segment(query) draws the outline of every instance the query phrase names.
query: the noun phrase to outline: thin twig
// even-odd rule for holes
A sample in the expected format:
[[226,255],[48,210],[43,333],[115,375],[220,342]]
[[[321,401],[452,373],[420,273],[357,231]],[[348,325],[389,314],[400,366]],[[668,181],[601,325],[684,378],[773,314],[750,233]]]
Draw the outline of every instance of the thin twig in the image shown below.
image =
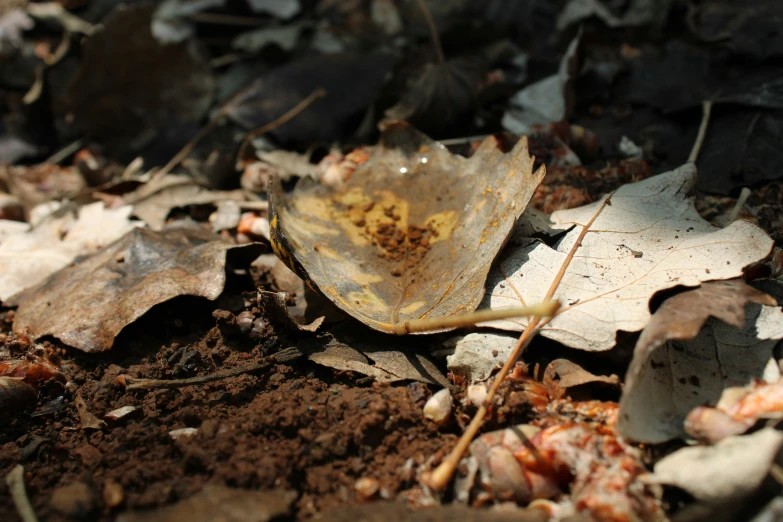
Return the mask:
[[417,0],[417,4],[422,12],[430,31],[434,47],[438,57],[439,63],[444,64],[445,62],[445,57],[440,40],[437,28],[429,10],[426,6],[423,0]]
[[303,356],[302,352],[296,348],[292,347],[280,351],[273,355],[267,357],[264,361],[247,366],[221,371],[209,375],[190,378],[169,380],[151,379],[139,379],[131,377],[127,375],[121,375],[116,378],[116,382],[124,386],[126,390],[172,388],[177,388],[185,386],[203,384],[231,377],[264,369],[273,364],[289,362]]
[[80,138],[69,144],[53,154],[53,155],[44,161],[44,163],[49,164],[57,164],[76,152],[83,146],[84,140]]
[[243,141],[238,154],[238,158],[243,158],[248,145],[253,139],[274,129],[284,124],[296,116],[303,111],[318,99],[328,94],[324,89],[318,88],[295,106],[277,119],[269,123],[250,132]]
[[22,465],[17,465],[5,476],[5,481],[9,489],[10,495],[19,515],[23,522],[38,522],[37,518],[26,493],[24,481],[24,469]]
[[702,109],[703,111],[702,118],[695,142],[690,153],[688,160],[690,162],[695,162],[697,159],[705,137],[710,117],[712,105],[712,100],[707,100],[702,102]]
[[747,187],[743,187],[736,203],[732,210],[728,216],[728,222],[731,223],[735,221],[738,217],[748,199],[751,194],[751,190]]
[[[514,349],[497,375],[488,391],[485,399],[468,426],[450,453],[434,471],[424,476],[422,481],[430,488],[437,491],[443,490],[451,479],[460,461],[480,428],[497,391],[516,362],[532,339],[542,318],[541,316],[535,316],[530,321],[520,337]],[[611,194],[604,201],[588,223],[583,228],[553,281],[544,299],[546,301],[551,300],[575,254],[589,229],[611,199]]]
[[411,333],[436,331],[448,328],[461,328],[475,325],[483,322],[522,317],[541,316],[551,316],[555,314],[561,305],[558,301],[550,300],[531,306],[489,310],[480,310],[472,313],[432,318],[416,319],[394,324],[394,335],[405,335]]

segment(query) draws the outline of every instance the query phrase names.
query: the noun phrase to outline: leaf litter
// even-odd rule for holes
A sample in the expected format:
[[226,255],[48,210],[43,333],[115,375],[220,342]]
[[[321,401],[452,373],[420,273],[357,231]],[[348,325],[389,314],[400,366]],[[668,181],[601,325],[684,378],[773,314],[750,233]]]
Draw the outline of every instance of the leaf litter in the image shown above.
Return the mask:
[[[10,467],[23,461],[32,501],[22,516],[179,519],[184,516],[229,517],[411,520],[455,516],[465,519],[750,519],[774,494],[776,427],[781,411],[778,351],[780,308],[736,279],[779,298],[774,279],[781,265],[761,227],[779,243],[780,186],[775,180],[776,77],[773,2],[753,6],[715,2],[684,9],[676,3],[575,1],[541,5],[475,6],[377,1],[360,3],[212,2],[124,8],[88,1],[8,6],[31,17],[11,19],[12,37],[3,41],[0,143],[25,144],[23,152],[11,150],[14,187],[2,179],[0,250],[8,237],[24,236],[39,250],[63,251],[75,219],[97,200],[96,224],[82,233],[86,247],[63,265],[17,277],[25,299],[40,298],[38,319],[59,319],[62,332],[109,326],[98,353],[82,353],[28,320],[26,307],[0,309],[0,399],[10,421],[0,428],[0,460]],[[470,174],[479,184],[492,176],[480,143],[503,126],[505,113],[530,124],[530,173],[543,162],[550,174],[528,200],[554,218],[521,214],[527,199],[503,221],[487,263],[478,263],[477,287],[518,303],[556,292],[565,307],[554,319],[537,316],[504,332],[484,329],[403,338],[374,331],[337,312],[310,268],[296,276],[267,261],[250,262],[263,248],[236,246],[267,237],[276,210],[267,179],[281,177],[285,201],[294,201],[303,186],[327,193],[369,184],[383,115],[397,115],[433,133],[430,143],[448,162],[476,165]],[[176,244],[195,223],[210,255],[175,254],[177,272],[150,266],[152,277],[122,293],[131,276],[121,269],[88,271],[90,260],[112,251],[110,236],[141,225],[130,236],[170,234]],[[436,194],[473,190],[443,182],[430,191],[407,187],[397,196],[427,208]],[[649,178],[683,163],[699,127],[695,158],[702,176],[695,190],[690,166]],[[146,299],[173,283],[187,296],[209,291],[210,300]],[[301,246],[278,243],[278,252],[303,259],[329,261]],[[455,482],[432,480],[457,454]],[[182,284],[181,274],[205,265],[201,284]],[[497,135],[489,140],[500,154],[519,137]],[[692,110],[707,99],[716,104],[711,120]],[[733,450],[736,445],[763,448],[761,460]],[[169,246],[144,247],[151,266]],[[264,511],[266,494],[281,500],[277,513]],[[12,503],[0,502],[0,518],[15,519]],[[480,437],[458,467],[465,440]],[[611,294],[632,289],[633,307]],[[47,293],[45,279],[74,291]],[[440,58],[435,65],[426,59],[431,39]],[[10,257],[21,267],[29,257],[23,248]],[[245,143],[252,141],[260,160],[248,160]],[[645,262],[662,263],[666,272],[646,272]],[[314,332],[296,327],[326,317]],[[448,156],[438,141],[469,159]],[[85,304],[63,312],[77,294]],[[703,192],[734,195],[742,188],[740,201]],[[99,225],[115,209],[121,219]],[[686,335],[676,328],[694,316]],[[83,431],[80,410],[92,415]],[[390,169],[412,166],[389,159]],[[472,238],[463,249],[480,252]],[[483,384],[502,365],[496,382]],[[327,272],[345,274],[337,262]],[[688,248],[697,234],[705,243]],[[491,260],[497,262],[484,289]]]

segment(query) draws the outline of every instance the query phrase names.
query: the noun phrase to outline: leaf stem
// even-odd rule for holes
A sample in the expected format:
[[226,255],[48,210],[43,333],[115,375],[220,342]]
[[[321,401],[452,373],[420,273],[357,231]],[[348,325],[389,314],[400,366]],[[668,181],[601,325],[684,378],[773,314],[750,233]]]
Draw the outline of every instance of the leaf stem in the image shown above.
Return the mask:
[[[530,321],[520,337],[514,349],[497,375],[488,391],[484,402],[479,408],[468,426],[450,453],[434,471],[422,477],[422,482],[434,491],[442,491],[450,481],[460,461],[478,432],[488,411],[488,405],[492,403],[498,389],[537,331],[542,316],[536,315]],[[604,201],[588,223],[584,226],[554,279],[545,297],[545,301],[551,300],[564,276],[567,269],[581,243],[589,229],[604,209],[610,203],[611,193]]]
[[482,322],[514,318],[526,316],[553,316],[561,306],[557,300],[548,300],[532,306],[490,310],[480,310],[473,313],[433,318],[416,319],[394,324],[394,335],[405,335],[410,333],[434,331],[449,328],[461,328],[475,325]]
[[417,0],[417,4],[422,12],[430,31],[433,43],[438,59],[439,63],[444,64],[445,62],[445,57],[440,40],[437,28],[429,10],[426,6],[423,0]]
[[688,162],[695,162],[698,158],[699,153],[706,135],[706,133],[711,114],[712,100],[706,100],[702,102],[702,109],[703,111],[702,118],[694,144],[688,158]]

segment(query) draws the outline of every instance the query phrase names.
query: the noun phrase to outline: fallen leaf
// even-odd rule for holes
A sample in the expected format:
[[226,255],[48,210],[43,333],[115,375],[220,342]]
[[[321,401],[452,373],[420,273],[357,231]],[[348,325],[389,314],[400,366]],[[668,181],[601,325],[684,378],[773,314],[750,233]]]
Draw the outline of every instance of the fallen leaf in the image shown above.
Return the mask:
[[7,56],[12,54],[14,50],[20,48],[23,43],[22,33],[33,28],[34,22],[22,7],[25,3],[19,2],[21,6],[15,7],[13,2],[7,2],[7,8],[5,2],[0,11],[0,55]]
[[143,224],[128,220],[132,209],[128,206],[106,209],[103,203],[99,202],[80,207],[76,218],[70,210],[48,218],[31,230],[0,237],[0,265],[4,275],[0,280],[0,299],[6,301],[12,296],[39,283],[54,273],[68,265],[79,256],[88,255],[96,252],[133,229]]
[[444,346],[454,349],[453,355],[447,356],[447,366],[449,371],[466,377],[469,382],[483,381],[487,379],[495,368],[499,368],[507,360],[518,340],[518,335],[499,333],[488,333],[480,332],[456,337],[444,342]]
[[476,58],[459,58],[442,63],[428,63],[418,74],[414,75],[397,103],[386,111],[385,117],[394,120],[405,120],[418,127],[430,130],[438,130],[448,126],[471,109],[479,92],[487,70],[487,65]]
[[601,383],[615,386],[619,386],[620,382],[618,375],[604,376],[606,375],[596,375],[586,370],[577,364],[566,359],[557,359],[550,362],[546,368],[543,379],[545,384],[554,383],[560,388],[565,389],[592,383]]
[[227,191],[220,191],[208,189],[189,176],[179,175],[166,175],[142,185],[136,190],[123,196],[123,202],[133,206],[133,215],[144,221],[153,230],[160,230],[165,224],[168,216],[172,209],[179,207],[186,207],[192,205],[212,204],[222,201],[243,201],[247,198],[241,190]]
[[561,60],[558,73],[543,79],[524,88],[511,97],[509,101],[510,106],[503,116],[502,125],[506,130],[519,135],[525,135],[531,133],[536,126],[562,121],[567,119],[572,111],[574,102],[573,83],[575,77],[578,72],[578,52],[581,35],[581,30],[570,43]]
[[[650,318],[649,299],[658,291],[675,286],[695,286],[704,281],[740,277],[744,267],[767,256],[774,242],[757,226],[738,220],[722,230],[712,226],[698,215],[687,193],[696,181],[696,168],[690,163],[676,170],[620,187],[611,197],[611,203],[604,208],[585,237],[553,297],[565,304],[558,315],[542,327],[541,335],[571,347],[591,351],[602,351],[613,348],[617,331],[635,332],[644,329]],[[552,214],[553,228],[568,231],[553,248],[534,239],[526,245],[506,250],[489,277],[483,308],[500,308],[538,302],[546,295],[555,273],[562,264],[584,226],[603,204],[603,200],[593,204]],[[485,325],[515,332],[523,330],[527,321],[523,319],[491,322]]]
[[309,145],[316,141],[329,142],[348,137],[358,124],[361,116],[374,101],[379,90],[396,59],[388,54],[345,54],[325,56],[316,55],[301,59],[272,70],[261,76],[237,95],[226,110],[226,114],[236,123],[247,129],[255,129],[274,121],[290,110],[319,88],[325,90],[326,94],[312,103],[294,118],[268,132],[283,142],[291,142]]
[[783,443],[783,434],[771,428],[766,428],[754,434],[728,438],[714,446],[683,448],[665,457],[654,466],[654,473],[644,478],[646,483],[674,486],[684,490],[695,499],[695,503],[682,509],[677,517],[677,521],[704,520],[719,522],[732,520],[745,504],[746,500],[758,489],[770,470]]
[[106,422],[98,418],[92,413],[90,412],[86,403],[81,396],[77,396],[74,402],[79,416],[82,429],[91,429],[100,430],[106,427]]
[[309,324],[302,324],[291,314],[286,304],[286,292],[273,292],[259,291],[259,300],[265,312],[265,315],[283,326],[292,326],[299,331],[312,332],[316,332],[325,319],[323,316],[316,319]]
[[102,21],[102,27],[84,42],[79,71],[66,89],[76,124],[101,142],[120,151],[137,150],[165,134],[165,130],[173,126],[200,122],[211,102],[215,83],[208,65],[199,55],[194,42],[165,45],[158,42],[152,34],[150,27],[155,6],[147,4],[128,6],[120,5]]
[[258,244],[234,246],[201,229],[180,227],[158,232],[137,228],[99,252],[58,272],[42,283],[16,296],[15,301],[19,305],[14,322],[14,332],[28,332],[34,339],[50,334],[71,346],[87,352],[98,352],[110,349],[117,334],[155,305],[181,295],[194,295],[216,300],[224,288],[226,255],[231,250],[257,257],[264,246]]
[[[685,435],[684,419],[693,408],[706,404],[715,405],[726,387],[744,385],[754,378],[760,378],[778,340],[783,338],[783,313],[774,298],[739,281],[706,282],[700,288],[681,293],[665,301],[652,317],[637,341],[632,362],[629,367],[621,400],[618,430],[629,439],[647,443],[658,443]],[[768,306],[756,306],[746,312],[746,307],[752,303]]]
[[299,13],[301,9],[300,0],[248,0],[248,4],[253,11],[259,13],[265,13],[281,19],[289,19]]
[[117,522],[179,522],[186,520],[193,522],[266,522],[289,513],[292,504],[297,497],[297,492],[288,490],[264,491],[250,491],[220,486],[206,485],[200,492],[173,505],[161,507],[151,510],[118,514]]
[[252,53],[259,53],[265,48],[270,45],[276,45],[285,51],[292,51],[299,41],[301,33],[309,24],[290,24],[285,26],[264,28],[252,31],[243,32],[235,37],[232,42],[232,47],[240,51],[244,51]]
[[341,371],[352,371],[371,377],[379,382],[394,382],[410,380],[439,385],[447,389],[451,385],[438,369],[424,354],[429,353],[424,346],[381,334],[371,330],[359,329],[354,325],[347,327],[337,327],[327,334],[316,339],[304,339],[298,346],[312,362]]
[[544,168],[532,173],[533,159],[528,155],[526,138],[521,140],[509,154],[502,154],[494,137],[488,138],[469,159],[450,154],[444,147],[402,123],[391,124],[365,162],[339,187],[326,187],[308,179],[300,180],[290,198],[284,195],[279,182],[269,194],[273,245],[276,254],[301,276],[309,281],[337,306],[370,327],[389,333],[394,331],[394,325],[411,319],[440,317],[474,311],[482,297],[485,278],[496,255],[544,175]]

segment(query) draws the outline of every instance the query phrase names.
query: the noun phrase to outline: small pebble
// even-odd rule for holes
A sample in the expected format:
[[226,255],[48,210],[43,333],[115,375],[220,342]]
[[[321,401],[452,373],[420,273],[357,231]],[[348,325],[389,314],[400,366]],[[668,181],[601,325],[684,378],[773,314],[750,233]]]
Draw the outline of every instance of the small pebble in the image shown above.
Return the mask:
[[124,491],[121,485],[113,479],[109,479],[104,483],[103,494],[103,503],[109,508],[114,508],[122,504],[124,500]]
[[483,406],[487,393],[487,389],[486,385],[482,384],[475,384],[467,386],[467,397],[470,403],[477,407]]
[[139,409],[137,406],[132,406],[128,405],[111,411],[105,414],[104,417],[105,419],[114,421],[118,420]]
[[437,424],[442,424],[446,422],[450,416],[453,405],[453,400],[450,391],[444,388],[433,395],[426,403],[423,410],[425,417],[432,420]]
[[199,432],[197,428],[187,427],[189,428],[183,428],[169,431],[169,435],[172,439],[176,440],[182,437],[190,437],[195,435]]
[[378,479],[364,477],[357,480],[354,487],[359,498],[365,500],[370,499],[378,493],[380,486]]

